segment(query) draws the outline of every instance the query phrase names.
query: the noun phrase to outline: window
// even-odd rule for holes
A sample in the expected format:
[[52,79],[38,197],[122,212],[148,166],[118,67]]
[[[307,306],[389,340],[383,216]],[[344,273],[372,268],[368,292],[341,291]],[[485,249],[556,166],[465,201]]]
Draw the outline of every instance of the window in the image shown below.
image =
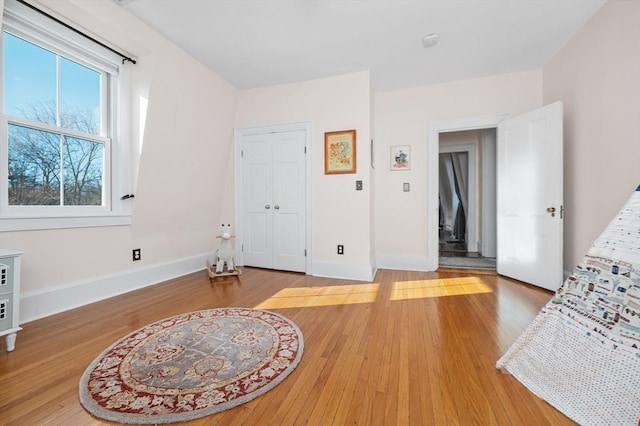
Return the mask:
[[105,200],[103,196],[104,158],[110,142],[106,135],[100,134],[102,112],[105,108],[101,103],[101,93],[105,74],[79,64],[4,31],[3,40],[4,112],[7,118],[8,168],[8,206],[104,206]]
[[122,87],[118,58],[107,51],[58,24],[12,0],[6,0],[2,32],[2,127],[0,142],[0,230],[31,229],[121,224],[129,220],[103,220],[126,216],[126,207],[118,197],[126,186],[129,159],[120,153],[127,152],[119,143],[117,119],[125,110],[118,105],[117,99]]

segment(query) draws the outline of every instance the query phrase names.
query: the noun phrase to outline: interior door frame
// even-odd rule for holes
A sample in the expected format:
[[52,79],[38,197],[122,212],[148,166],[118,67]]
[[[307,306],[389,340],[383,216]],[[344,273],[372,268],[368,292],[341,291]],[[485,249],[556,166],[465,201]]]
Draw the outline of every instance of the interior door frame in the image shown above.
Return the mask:
[[234,129],[234,173],[235,181],[234,202],[235,208],[236,260],[237,266],[244,266],[242,246],[244,240],[243,223],[243,172],[242,149],[242,138],[247,135],[293,131],[305,131],[305,248],[306,253],[305,262],[305,274],[312,275],[312,189],[311,182],[312,178],[311,167],[312,163],[311,134],[311,122],[293,123]]
[[438,196],[439,190],[438,186],[439,182],[439,133],[471,130],[478,130],[497,127],[499,123],[511,117],[510,113],[490,116],[473,118],[466,118],[435,122],[431,122],[428,126],[427,145],[427,257],[427,267],[429,271],[434,271],[438,269],[439,263],[438,229],[439,209]]

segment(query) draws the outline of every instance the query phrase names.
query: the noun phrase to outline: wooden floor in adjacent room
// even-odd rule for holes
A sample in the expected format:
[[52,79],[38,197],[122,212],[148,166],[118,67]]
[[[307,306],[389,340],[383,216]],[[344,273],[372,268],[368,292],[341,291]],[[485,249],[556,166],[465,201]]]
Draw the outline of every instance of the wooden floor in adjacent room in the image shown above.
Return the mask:
[[[0,343],[0,425],[88,425],[113,424],[90,416],[78,402],[78,382],[87,365],[112,343],[140,327],[163,318],[190,311],[229,306],[260,308],[280,313],[296,323],[304,335],[304,354],[298,367],[280,385],[244,405],[186,424],[193,425],[562,425],[574,424],[511,377],[496,370],[494,364],[549,299],[552,293],[483,271],[412,272],[380,270],[372,283],[311,277],[299,274],[244,268],[241,278],[227,277],[210,281],[204,271],[23,325],[14,352],[6,352],[3,337]],[[290,289],[286,298],[278,295],[282,289]]]

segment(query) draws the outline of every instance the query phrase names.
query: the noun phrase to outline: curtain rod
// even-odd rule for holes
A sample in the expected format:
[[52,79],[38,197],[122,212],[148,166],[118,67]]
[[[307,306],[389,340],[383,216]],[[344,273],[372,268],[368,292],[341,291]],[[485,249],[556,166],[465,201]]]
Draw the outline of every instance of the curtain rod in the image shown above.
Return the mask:
[[112,48],[90,36],[73,27],[57,18],[38,8],[28,3],[23,0],[17,0],[17,2],[22,4],[37,12],[58,23],[80,35],[105,48],[123,58],[122,61],[123,65],[127,61],[136,64],[136,60],[133,59]]

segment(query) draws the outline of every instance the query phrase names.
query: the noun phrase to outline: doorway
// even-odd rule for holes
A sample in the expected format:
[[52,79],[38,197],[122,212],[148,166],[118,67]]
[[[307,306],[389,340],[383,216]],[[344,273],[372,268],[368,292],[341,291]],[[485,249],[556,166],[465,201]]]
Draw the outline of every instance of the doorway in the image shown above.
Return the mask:
[[[439,266],[439,180],[438,176],[439,166],[439,142],[441,134],[449,132],[456,132],[472,130],[496,129],[498,124],[509,118],[508,114],[475,118],[461,119],[429,123],[427,150],[428,187],[427,192],[428,205],[427,226],[428,231],[427,238],[427,268],[435,271]],[[487,254],[496,249],[495,244],[492,248],[490,242],[486,238],[478,241],[483,253]],[[483,192],[475,197],[482,201],[483,206],[496,205],[490,201],[491,190]],[[480,223],[486,229],[485,234],[494,233],[489,228],[497,226],[486,219],[492,215],[484,214]],[[492,145],[484,143],[480,155],[485,159],[495,158],[495,155],[485,155],[483,150]],[[497,186],[489,184],[489,179],[482,177],[486,188],[494,188]],[[495,190],[492,195],[495,197]]]
[[496,265],[495,253],[496,235],[495,224],[496,220],[495,197],[496,172],[495,168],[496,144],[496,128],[444,132],[439,133],[439,183],[438,266],[490,269],[495,269]]
[[442,132],[498,128],[496,166],[498,172],[496,186],[496,223],[497,235],[496,246],[497,272],[518,280],[555,291],[563,282],[562,256],[563,238],[562,228],[563,216],[562,183],[563,172],[562,103],[556,102],[511,119],[508,114],[429,123],[427,143],[427,267],[434,272],[438,267],[438,228],[439,206],[438,199],[439,139]]

